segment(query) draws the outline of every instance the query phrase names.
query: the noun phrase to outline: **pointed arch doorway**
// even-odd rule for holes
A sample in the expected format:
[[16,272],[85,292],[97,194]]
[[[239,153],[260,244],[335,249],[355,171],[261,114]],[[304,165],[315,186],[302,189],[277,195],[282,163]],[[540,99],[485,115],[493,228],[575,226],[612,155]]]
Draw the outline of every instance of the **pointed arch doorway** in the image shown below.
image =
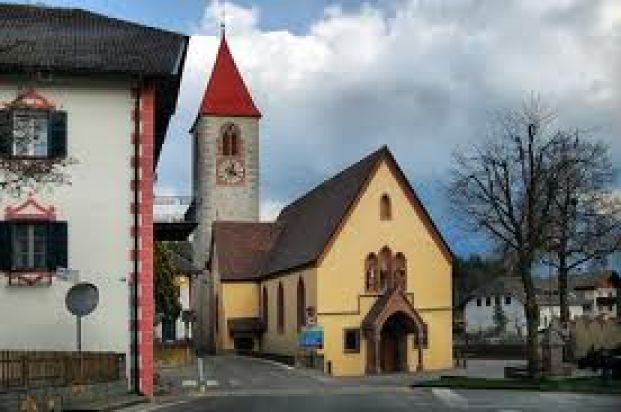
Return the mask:
[[367,344],[367,351],[366,372],[369,374],[388,373],[408,371],[408,357],[407,342],[408,336],[414,335],[417,342],[418,358],[417,370],[423,370],[423,363],[422,342],[426,327],[420,316],[403,293],[396,287],[377,299],[362,322],[362,326]]

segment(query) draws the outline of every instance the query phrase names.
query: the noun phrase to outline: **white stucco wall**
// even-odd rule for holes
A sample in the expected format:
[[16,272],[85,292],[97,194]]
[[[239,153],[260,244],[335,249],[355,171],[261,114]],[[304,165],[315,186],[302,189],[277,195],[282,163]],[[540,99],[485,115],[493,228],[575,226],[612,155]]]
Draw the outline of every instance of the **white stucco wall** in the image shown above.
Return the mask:
[[[130,181],[134,176],[129,162],[133,152],[130,138],[133,126],[130,115],[132,106],[129,83],[118,81],[91,81],[66,79],[35,87],[36,91],[45,97],[59,109],[67,112],[67,142],[68,156],[75,158],[79,163],[71,167],[72,185],[36,193],[36,199],[45,206],[52,205],[57,207],[58,220],[68,221],[68,258],[70,268],[79,270],[82,281],[92,282],[99,288],[100,302],[95,312],[83,320],[83,350],[127,352],[129,344],[129,312],[127,276],[133,269],[130,257],[130,250],[133,244],[130,229],[133,223],[130,211],[132,196]],[[51,286],[23,287],[9,287],[5,276],[0,276],[0,312],[3,316],[0,326],[0,349],[75,350],[75,321],[65,308],[65,294],[71,284],[54,279]],[[3,81],[0,85],[0,105],[9,102],[16,98],[17,82]],[[26,197],[11,198],[5,194],[0,194],[0,219],[4,219],[4,207],[22,204]]]
[[[481,298],[481,306],[477,306],[477,299],[474,298],[467,302],[464,308],[464,318],[466,325],[466,329],[468,333],[476,333],[495,328],[495,323],[493,318],[494,314],[494,298],[492,295],[490,305],[486,307],[486,302],[485,298]],[[526,320],[522,303],[512,296],[511,301],[507,306],[504,295],[501,298],[501,306],[507,319],[506,332],[516,334],[523,332],[526,324]]]

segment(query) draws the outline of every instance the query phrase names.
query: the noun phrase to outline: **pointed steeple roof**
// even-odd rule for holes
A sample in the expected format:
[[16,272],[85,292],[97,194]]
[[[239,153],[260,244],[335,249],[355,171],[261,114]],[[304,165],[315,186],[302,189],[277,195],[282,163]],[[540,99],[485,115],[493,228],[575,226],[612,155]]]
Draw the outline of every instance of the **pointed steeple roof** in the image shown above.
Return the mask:
[[261,117],[261,114],[255,105],[251,96],[238,70],[227,43],[226,38],[223,33],[212,73],[205,92],[198,115],[238,116],[251,117]]

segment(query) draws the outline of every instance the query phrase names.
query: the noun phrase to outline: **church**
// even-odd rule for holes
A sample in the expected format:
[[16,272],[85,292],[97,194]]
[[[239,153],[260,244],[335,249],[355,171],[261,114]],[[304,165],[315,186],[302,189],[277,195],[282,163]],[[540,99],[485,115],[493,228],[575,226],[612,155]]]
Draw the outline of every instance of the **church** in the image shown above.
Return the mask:
[[337,377],[452,368],[452,324],[451,289],[452,252],[388,148],[384,146],[304,194],[283,209],[274,222],[259,221],[259,124],[261,116],[242,78],[223,34],[212,72],[192,131],[194,213],[198,226],[193,235],[195,265],[204,269],[203,275],[196,280],[194,301],[198,318],[195,334],[199,347],[210,354],[234,351],[290,360],[298,365],[312,366]]

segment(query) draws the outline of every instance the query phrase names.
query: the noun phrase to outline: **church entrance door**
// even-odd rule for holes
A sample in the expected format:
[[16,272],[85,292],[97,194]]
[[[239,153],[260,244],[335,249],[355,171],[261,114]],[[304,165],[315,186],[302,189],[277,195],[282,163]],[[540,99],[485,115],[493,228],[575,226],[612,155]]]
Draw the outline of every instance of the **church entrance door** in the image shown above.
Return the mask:
[[380,368],[382,373],[402,372],[407,370],[407,327],[405,323],[404,314],[400,313],[396,313],[387,320],[382,328],[380,336]]

